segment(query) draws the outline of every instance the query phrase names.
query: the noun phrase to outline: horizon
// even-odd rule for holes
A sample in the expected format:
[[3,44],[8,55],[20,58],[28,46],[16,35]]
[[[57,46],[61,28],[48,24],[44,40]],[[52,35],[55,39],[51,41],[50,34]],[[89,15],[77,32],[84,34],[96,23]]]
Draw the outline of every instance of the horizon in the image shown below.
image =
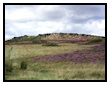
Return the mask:
[[35,35],[47,33],[57,33],[61,32],[64,33],[64,32],[68,33],[72,32],[71,33],[86,34],[94,35],[99,36],[104,36],[105,38],[105,5],[5,5],[5,40],[7,40],[17,36],[25,35]]
[[[37,36],[41,34],[35,35],[28,35],[24,34],[26,35],[17,36],[11,37],[13,38],[7,39],[9,40],[13,39],[15,37],[28,36]],[[106,37],[104,36],[93,35],[89,34],[84,34],[87,35],[95,36],[102,37]],[[56,34],[54,33],[44,33],[40,35],[49,34]],[[80,34],[78,33],[71,33],[74,34]],[[63,33],[61,32],[57,34]],[[65,33],[68,34],[70,33]],[[5,41],[7,41],[6,39]]]

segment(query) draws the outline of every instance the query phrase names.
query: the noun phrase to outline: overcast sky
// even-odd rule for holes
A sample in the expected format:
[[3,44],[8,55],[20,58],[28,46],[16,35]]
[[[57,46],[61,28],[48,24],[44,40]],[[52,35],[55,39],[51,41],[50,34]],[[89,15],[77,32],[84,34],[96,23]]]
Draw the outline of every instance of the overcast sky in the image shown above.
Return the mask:
[[35,36],[39,34],[50,33],[70,33],[87,34],[102,36],[105,36],[105,6],[103,5],[5,5],[5,40],[10,39],[14,37],[26,35],[33,36]]

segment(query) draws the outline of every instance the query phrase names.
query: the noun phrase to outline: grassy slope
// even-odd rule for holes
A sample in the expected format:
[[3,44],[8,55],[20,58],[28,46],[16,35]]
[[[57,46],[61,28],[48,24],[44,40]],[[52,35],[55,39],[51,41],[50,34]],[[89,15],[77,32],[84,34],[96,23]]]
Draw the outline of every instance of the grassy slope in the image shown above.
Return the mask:
[[[61,46],[58,47],[45,47],[39,44],[40,45],[11,45],[13,46],[13,50],[11,51],[10,58],[13,62],[13,68],[14,68],[12,73],[9,73],[4,77],[8,80],[22,80],[20,79],[29,80],[63,80],[72,79],[81,80],[88,80],[105,79],[104,77],[105,75],[105,68],[103,64],[74,64],[70,62],[31,62],[31,59],[38,57],[43,57],[51,55],[53,55],[61,53],[66,53],[73,52],[77,50],[82,50],[88,48],[86,47],[90,47],[90,45],[84,45],[70,44],[65,43],[59,45]],[[26,60],[28,62],[28,66],[27,70],[21,70],[20,67],[20,63],[22,60]],[[6,45],[5,51],[6,57],[8,52],[10,51],[11,47],[12,46]]]
[[56,63],[48,62],[49,63],[45,62],[38,62],[34,63],[29,63],[28,68],[27,70],[21,70],[18,68],[14,69],[12,73],[8,75],[6,75],[6,79],[13,80],[73,80],[71,79],[76,80],[103,80],[105,79],[104,75],[105,77],[105,70],[104,65],[98,64],[90,64],[86,65],[82,64],[83,65],[79,64],[75,64],[75,66],[73,63],[67,62],[60,62]]

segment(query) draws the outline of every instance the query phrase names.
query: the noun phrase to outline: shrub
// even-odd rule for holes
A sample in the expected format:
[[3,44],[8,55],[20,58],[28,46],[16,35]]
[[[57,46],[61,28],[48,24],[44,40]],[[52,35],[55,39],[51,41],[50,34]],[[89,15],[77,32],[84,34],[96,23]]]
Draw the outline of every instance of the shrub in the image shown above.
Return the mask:
[[93,49],[94,52],[98,52],[100,50],[98,49]]
[[74,41],[70,41],[70,43],[76,43]]
[[45,43],[47,44],[43,44],[43,46],[58,46],[58,44],[56,43]]
[[96,39],[88,41],[88,43],[97,43],[102,42],[102,39]]
[[21,69],[27,69],[27,62],[26,61],[22,61],[21,64]]
[[12,62],[10,60],[6,60],[5,63],[5,71],[8,72],[12,72],[13,68],[12,66]]
[[102,43],[105,44],[105,39],[102,39]]

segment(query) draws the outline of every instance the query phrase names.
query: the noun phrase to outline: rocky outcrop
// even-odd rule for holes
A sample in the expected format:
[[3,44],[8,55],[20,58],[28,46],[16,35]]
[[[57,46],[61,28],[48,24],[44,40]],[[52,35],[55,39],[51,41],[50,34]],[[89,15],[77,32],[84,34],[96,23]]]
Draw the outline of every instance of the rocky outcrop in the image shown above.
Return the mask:
[[49,39],[60,38],[77,38],[75,37],[80,38],[91,38],[89,39],[96,38],[103,38],[99,36],[88,35],[84,34],[70,33],[52,33],[50,34],[40,34],[36,37],[39,38]]
[[24,36],[16,37],[12,38],[12,40],[18,40],[29,36],[25,35]]
[[29,38],[37,38],[50,39],[54,39],[65,38],[63,39],[70,38],[86,38],[90,39],[97,38],[106,38],[102,36],[96,36],[84,34],[70,33],[48,33],[46,34],[40,34],[37,36],[31,36],[23,35],[25,36],[16,37],[12,38],[13,42],[15,40],[16,41],[21,39],[24,38],[28,37]]

